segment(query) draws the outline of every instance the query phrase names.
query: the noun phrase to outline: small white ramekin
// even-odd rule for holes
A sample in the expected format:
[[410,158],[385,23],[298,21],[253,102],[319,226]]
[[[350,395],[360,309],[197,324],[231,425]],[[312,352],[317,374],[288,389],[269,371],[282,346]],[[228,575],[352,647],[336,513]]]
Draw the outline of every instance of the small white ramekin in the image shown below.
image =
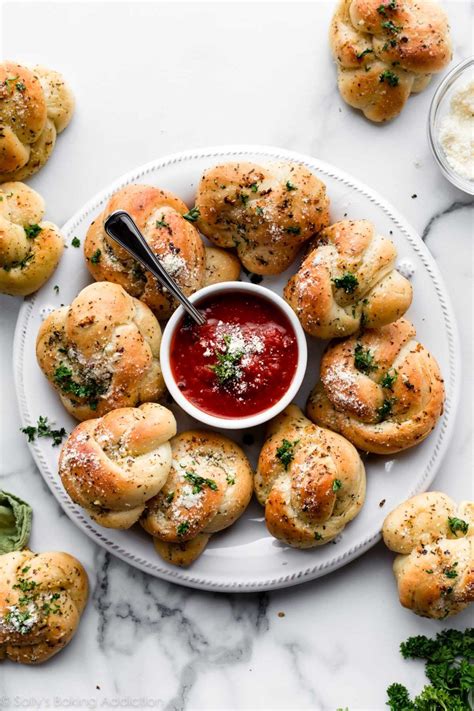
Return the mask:
[[446,75],[434,94],[429,111],[428,124],[428,140],[435,159],[444,176],[456,187],[471,195],[474,195],[474,182],[467,179],[455,172],[448,160],[439,139],[439,135],[441,124],[449,109],[451,99],[454,93],[474,77],[474,58],[472,57],[459,63]]
[[170,365],[170,347],[175,330],[185,313],[182,305],[177,309],[169,320],[163,332],[160,350],[160,361],[164,379],[167,387],[172,397],[179,406],[192,417],[200,422],[213,427],[224,429],[243,429],[256,426],[271,419],[281,412],[293,400],[301,385],[306,371],[307,359],[307,346],[305,334],[297,317],[288,304],[276,293],[264,287],[250,283],[238,282],[225,282],[205,287],[191,296],[190,300],[194,303],[200,301],[204,298],[221,293],[241,293],[257,295],[266,299],[278,307],[285,315],[293,328],[297,341],[298,357],[296,370],[292,381],[288,389],[279,401],[269,408],[260,412],[247,417],[231,418],[225,418],[210,414],[200,409],[187,400],[177,386]]

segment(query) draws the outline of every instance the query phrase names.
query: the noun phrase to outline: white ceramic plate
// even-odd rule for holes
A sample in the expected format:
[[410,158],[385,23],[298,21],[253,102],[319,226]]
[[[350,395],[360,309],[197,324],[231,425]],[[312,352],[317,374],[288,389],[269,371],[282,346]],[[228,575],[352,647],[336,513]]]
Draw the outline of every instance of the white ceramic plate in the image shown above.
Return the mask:
[[[413,270],[414,301],[408,315],[415,323],[419,339],[431,350],[438,360],[446,382],[447,396],[445,411],[435,431],[419,446],[391,458],[369,456],[366,461],[368,480],[367,497],[362,511],[335,542],[312,550],[293,550],[273,539],[266,530],[261,509],[255,501],[232,528],[214,536],[202,556],[187,570],[166,565],[155,552],[151,540],[138,526],[128,531],[116,531],[98,526],[69,499],[57,474],[58,447],[53,448],[49,440],[39,439],[29,446],[44,479],[68,516],[89,536],[108,551],[152,575],[193,587],[221,591],[253,591],[284,587],[324,575],[347,563],[367,550],[379,540],[382,521],[387,513],[402,500],[427,488],[434,478],[452,433],[458,396],[460,366],[457,331],[452,308],[436,264],[418,235],[388,203],[369,188],[336,168],[311,157],[269,147],[231,146],[185,152],[154,161],[127,174],[87,203],[62,229],[68,245],[75,235],[83,240],[88,227],[114,191],[131,182],[151,183],[174,192],[192,206],[196,186],[204,170],[220,161],[247,160],[263,163],[277,159],[288,159],[304,163],[325,182],[331,202],[331,221],[346,217],[371,219],[382,234],[390,235],[397,246],[400,261],[406,262]],[[63,304],[69,303],[90,280],[81,249],[68,247],[55,274],[41,291],[26,300],[19,316],[15,337],[14,370],[23,426],[35,424],[40,413],[71,432],[75,423],[63,408],[58,397],[40,371],[35,358],[35,339],[44,313]],[[309,338],[308,372],[296,400],[302,407],[318,376],[320,355],[325,344]],[[255,464],[263,437],[263,427],[251,432],[256,443],[244,447]],[[285,275],[263,279],[263,285],[280,292],[294,266]],[[173,406],[180,431],[196,424]],[[245,431],[235,432],[235,439],[241,444]],[[52,288],[59,285],[58,295]]]

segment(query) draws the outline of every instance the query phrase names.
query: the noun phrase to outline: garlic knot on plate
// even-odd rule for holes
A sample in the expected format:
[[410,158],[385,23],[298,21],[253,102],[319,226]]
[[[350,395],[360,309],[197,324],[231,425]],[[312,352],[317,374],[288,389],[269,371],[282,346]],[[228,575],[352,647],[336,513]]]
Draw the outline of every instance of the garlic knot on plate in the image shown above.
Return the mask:
[[330,342],[322,358],[320,374],[321,380],[309,395],[306,412],[312,421],[342,434],[361,450],[381,454],[393,453],[416,445],[430,434],[442,413],[445,395],[443,380],[436,359],[416,338],[415,328],[408,320],[401,319],[379,329],[368,329],[356,336]]
[[87,574],[79,561],[67,553],[59,552],[34,553],[28,550],[3,554],[0,558],[0,660],[5,659],[24,664],[38,664],[49,659],[70,642],[75,633],[87,601],[88,591]]
[[429,0],[340,0],[332,20],[329,36],[332,52],[338,68],[338,85],[342,98],[351,106],[362,111],[367,118],[375,122],[389,121],[401,112],[410,94],[422,91],[428,84],[433,73],[441,71],[451,60],[452,52],[447,15],[438,4]]
[[62,448],[59,463],[59,472],[63,485],[73,501],[83,507],[94,521],[105,527],[122,529],[129,528],[136,522],[144,511],[146,502],[158,493],[167,479],[171,465],[171,448],[168,440],[176,434],[176,422],[172,413],[164,407],[155,403],[145,403],[139,408],[122,408],[111,411],[101,418],[88,420],[79,424],[70,435]]
[[306,167],[300,164],[287,162],[271,163],[265,166],[243,162],[218,165],[206,171],[200,181],[196,197],[197,225],[201,232],[218,247],[234,248],[245,269],[258,275],[271,275],[280,274],[292,264],[300,247],[329,223],[329,201],[324,183]]
[[141,520],[143,528],[154,537],[154,544],[157,551],[164,560],[174,565],[185,566],[193,562],[204,550],[212,535],[232,525],[244,512],[252,496],[253,474],[250,464],[241,448],[228,438],[215,432],[190,431],[179,434],[171,440],[172,456],[172,467],[167,481],[157,496],[149,502]]
[[21,182],[7,182],[0,185],[0,292],[16,296],[25,296],[38,290],[50,277],[60,260],[64,246],[63,238],[58,228],[51,222],[43,221],[45,206],[42,197],[36,192]]
[[255,481],[255,490],[258,500],[265,508],[265,519],[268,530],[276,538],[296,548],[309,548],[326,544],[340,534],[348,523],[357,516],[365,500],[366,479],[364,466],[356,449],[343,437],[329,430],[316,426],[308,420],[297,406],[291,405],[271,422],[268,429],[268,437],[261,450]]
[[427,492],[415,496],[402,503],[387,516],[383,525],[383,539],[388,548],[397,553],[393,566],[401,604],[419,615],[436,619],[441,619],[458,613],[474,601],[474,502],[464,502],[457,506],[451,498],[440,492]]
[[37,338],[36,349],[39,366],[58,393],[66,410],[78,420],[84,420],[104,415],[111,410],[121,407],[136,406],[144,402],[156,401],[164,394],[165,388],[159,361],[161,330],[158,322],[148,307],[140,301],[131,297],[118,285],[106,282],[98,282],[85,287],[71,303],[52,312],[41,325]]
[[189,210],[185,203],[170,192],[148,185],[133,184],[120,189],[111,197],[103,211],[89,227],[85,241],[84,250],[87,266],[96,281],[104,280],[119,284],[131,295],[147,304],[159,319],[168,319],[178,304],[168,291],[125,250],[107,235],[104,229],[104,220],[117,209],[126,210],[133,218],[152,250],[168,273],[173,278],[185,295],[189,296],[203,287],[217,282],[238,280],[240,272],[240,264],[234,255],[212,247],[205,247],[194,224],[197,218],[195,211]]
[[71,120],[74,108],[74,98],[67,84],[58,72],[39,66],[31,68],[9,61],[0,62],[0,182],[22,180],[37,172],[48,160],[54,148],[57,134],[63,131]]
[[352,335],[363,325],[370,328],[382,326],[398,319],[407,311],[412,299],[412,288],[408,280],[395,270],[396,250],[391,240],[377,233],[373,224],[366,220],[345,220],[332,225],[321,232],[314,247],[306,257],[297,273],[291,277],[284,290],[284,297],[294,310],[306,332],[313,336],[324,339]]

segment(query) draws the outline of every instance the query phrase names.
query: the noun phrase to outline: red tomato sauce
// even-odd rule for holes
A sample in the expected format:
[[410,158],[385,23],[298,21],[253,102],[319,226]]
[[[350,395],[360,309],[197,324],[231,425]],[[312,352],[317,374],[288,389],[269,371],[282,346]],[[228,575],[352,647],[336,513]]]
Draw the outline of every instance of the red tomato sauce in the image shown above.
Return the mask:
[[238,292],[218,294],[207,298],[199,303],[199,309],[206,315],[206,324],[200,326],[184,318],[176,329],[171,343],[170,356],[171,369],[176,383],[186,399],[206,413],[226,418],[245,417],[264,411],[279,401],[288,389],[296,372],[298,353],[296,335],[288,318],[277,306],[263,297]]

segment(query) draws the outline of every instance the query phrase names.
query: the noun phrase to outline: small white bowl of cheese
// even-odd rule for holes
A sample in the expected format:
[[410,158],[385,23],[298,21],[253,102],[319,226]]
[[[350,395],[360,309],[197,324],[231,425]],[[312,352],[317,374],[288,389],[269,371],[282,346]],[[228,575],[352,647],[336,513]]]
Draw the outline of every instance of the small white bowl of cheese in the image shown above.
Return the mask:
[[474,195],[474,58],[469,58],[454,67],[441,83],[436,92],[431,103],[428,125],[429,142],[435,158],[442,172],[451,183],[468,194]]

